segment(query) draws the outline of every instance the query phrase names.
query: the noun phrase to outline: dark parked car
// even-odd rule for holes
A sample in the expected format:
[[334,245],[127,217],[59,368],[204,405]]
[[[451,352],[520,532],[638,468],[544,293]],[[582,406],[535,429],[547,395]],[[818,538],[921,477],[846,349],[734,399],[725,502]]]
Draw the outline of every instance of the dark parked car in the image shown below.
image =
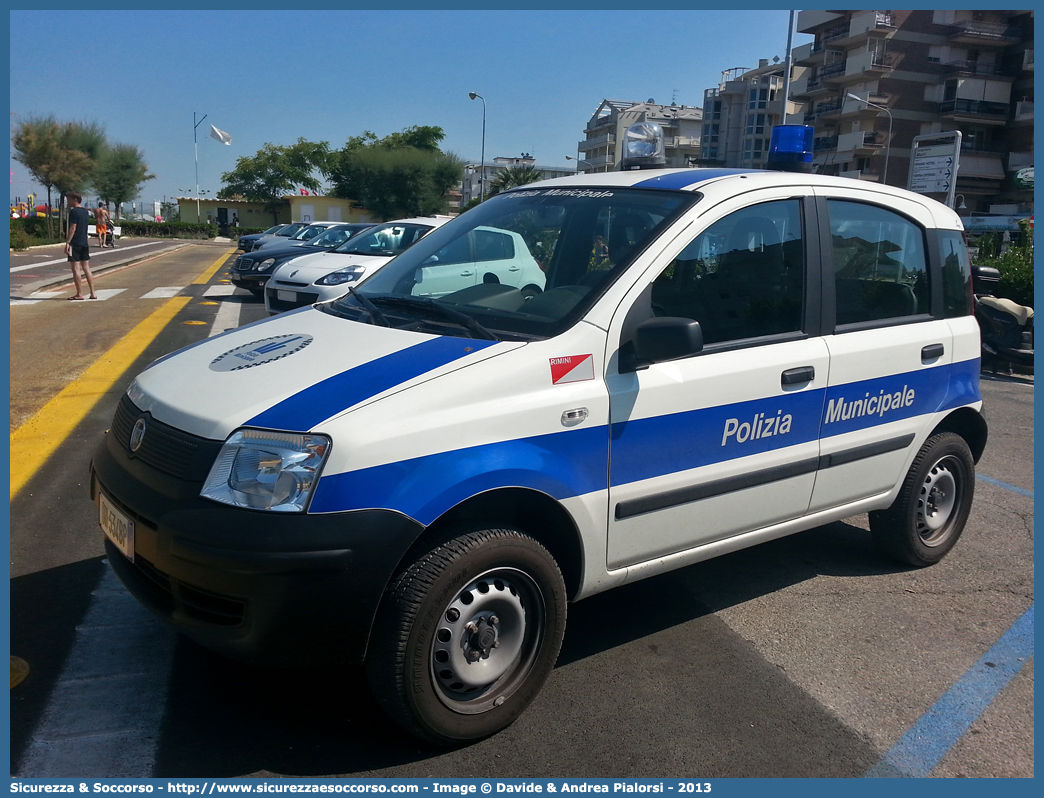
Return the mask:
[[306,254],[331,250],[341,245],[359,233],[370,228],[372,223],[337,223],[327,229],[322,233],[306,242],[291,241],[282,246],[271,246],[257,252],[246,252],[235,260],[231,270],[231,281],[235,286],[248,289],[257,296],[262,295],[264,286],[275,267],[280,265],[293,258]]
[[276,237],[284,239],[288,239],[309,226],[308,222],[296,222],[284,225],[274,233],[265,233],[253,242],[251,246],[251,251],[257,249],[264,243]]
[[240,236],[237,243],[239,249],[245,252],[250,251],[252,244],[262,237],[273,234],[287,225],[276,225],[260,233],[248,234]]

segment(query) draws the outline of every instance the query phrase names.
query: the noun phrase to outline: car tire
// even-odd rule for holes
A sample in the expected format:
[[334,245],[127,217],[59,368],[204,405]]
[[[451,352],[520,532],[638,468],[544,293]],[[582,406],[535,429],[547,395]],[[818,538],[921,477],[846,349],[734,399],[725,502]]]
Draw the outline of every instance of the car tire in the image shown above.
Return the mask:
[[957,434],[947,432],[934,435],[927,440],[913,461],[896,499],[887,510],[873,511],[869,515],[871,533],[877,546],[891,558],[912,566],[923,567],[937,563],[953,548],[962,533],[969,514],[974,493],[974,459],[966,441]]
[[485,738],[510,725],[532,703],[554,666],[564,637],[567,598],[562,573],[548,551],[538,542],[516,530],[501,528],[469,531],[425,553],[391,581],[377,615],[365,665],[374,696],[392,718],[413,734],[438,745],[457,745]]
[[521,289],[521,294],[527,299],[540,294],[544,291],[540,287],[534,284],[528,284]]

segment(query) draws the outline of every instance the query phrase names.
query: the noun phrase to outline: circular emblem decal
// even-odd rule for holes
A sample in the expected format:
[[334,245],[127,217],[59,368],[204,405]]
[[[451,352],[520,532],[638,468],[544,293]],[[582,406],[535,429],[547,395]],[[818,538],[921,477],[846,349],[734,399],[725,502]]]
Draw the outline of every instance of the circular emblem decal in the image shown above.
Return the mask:
[[129,442],[129,451],[133,453],[138,451],[142,445],[146,429],[146,421],[145,417],[139,417],[135,423],[132,429]]
[[234,371],[253,367],[279,360],[302,350],[312,342],[313,337],[306,334],[290,334],[271,337],[240,346],[217,357],[208,365],[211,370],[222,372]]

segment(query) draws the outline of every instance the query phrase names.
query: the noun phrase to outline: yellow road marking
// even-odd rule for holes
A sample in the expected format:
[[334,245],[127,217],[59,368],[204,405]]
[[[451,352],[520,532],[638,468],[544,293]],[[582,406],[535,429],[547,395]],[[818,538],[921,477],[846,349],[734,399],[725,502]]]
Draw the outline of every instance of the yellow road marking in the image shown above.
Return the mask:
[[[186,307],[193,297],[184,296],[171,299],[139,324],[88,368],[79,378],[69,384],[35,414],[10,435],[10,498],[14,498],[46,461],[64,442],[79,424],[178,313]],[[206,283],[234,250],[229,249],[192,283]]]
[[198,320],[189,320],[182,323],[188,325],[204,325],[208,323],[204,321]]
[[234,248],[230,248],[223,253],[206,271],[193,281],[193,284],[203,284],[207,283],[224,263],[230,255],[237,250]]

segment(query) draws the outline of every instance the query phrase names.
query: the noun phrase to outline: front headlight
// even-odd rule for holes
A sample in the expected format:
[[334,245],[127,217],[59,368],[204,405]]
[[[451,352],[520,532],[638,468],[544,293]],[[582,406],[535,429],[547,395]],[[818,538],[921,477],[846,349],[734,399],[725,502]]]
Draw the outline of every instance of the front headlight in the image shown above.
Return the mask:
[[330,448],[331,440],[323,435],[244,429],[234,433],[226,440],[213,465],[201,492],[202,497],[239,507],[280,512],[303,512],[318,480],[319,474]]
[[268,258],[261,261],[255,268],[256,271],[261,272],[270,270],[274,265],[277,259],[273,258]]
[[361,266],[351,266],[331,273],[324,276],[316,281],[315,285],[333,286],[340,285],[358,280],[365,273],[365,267]]

